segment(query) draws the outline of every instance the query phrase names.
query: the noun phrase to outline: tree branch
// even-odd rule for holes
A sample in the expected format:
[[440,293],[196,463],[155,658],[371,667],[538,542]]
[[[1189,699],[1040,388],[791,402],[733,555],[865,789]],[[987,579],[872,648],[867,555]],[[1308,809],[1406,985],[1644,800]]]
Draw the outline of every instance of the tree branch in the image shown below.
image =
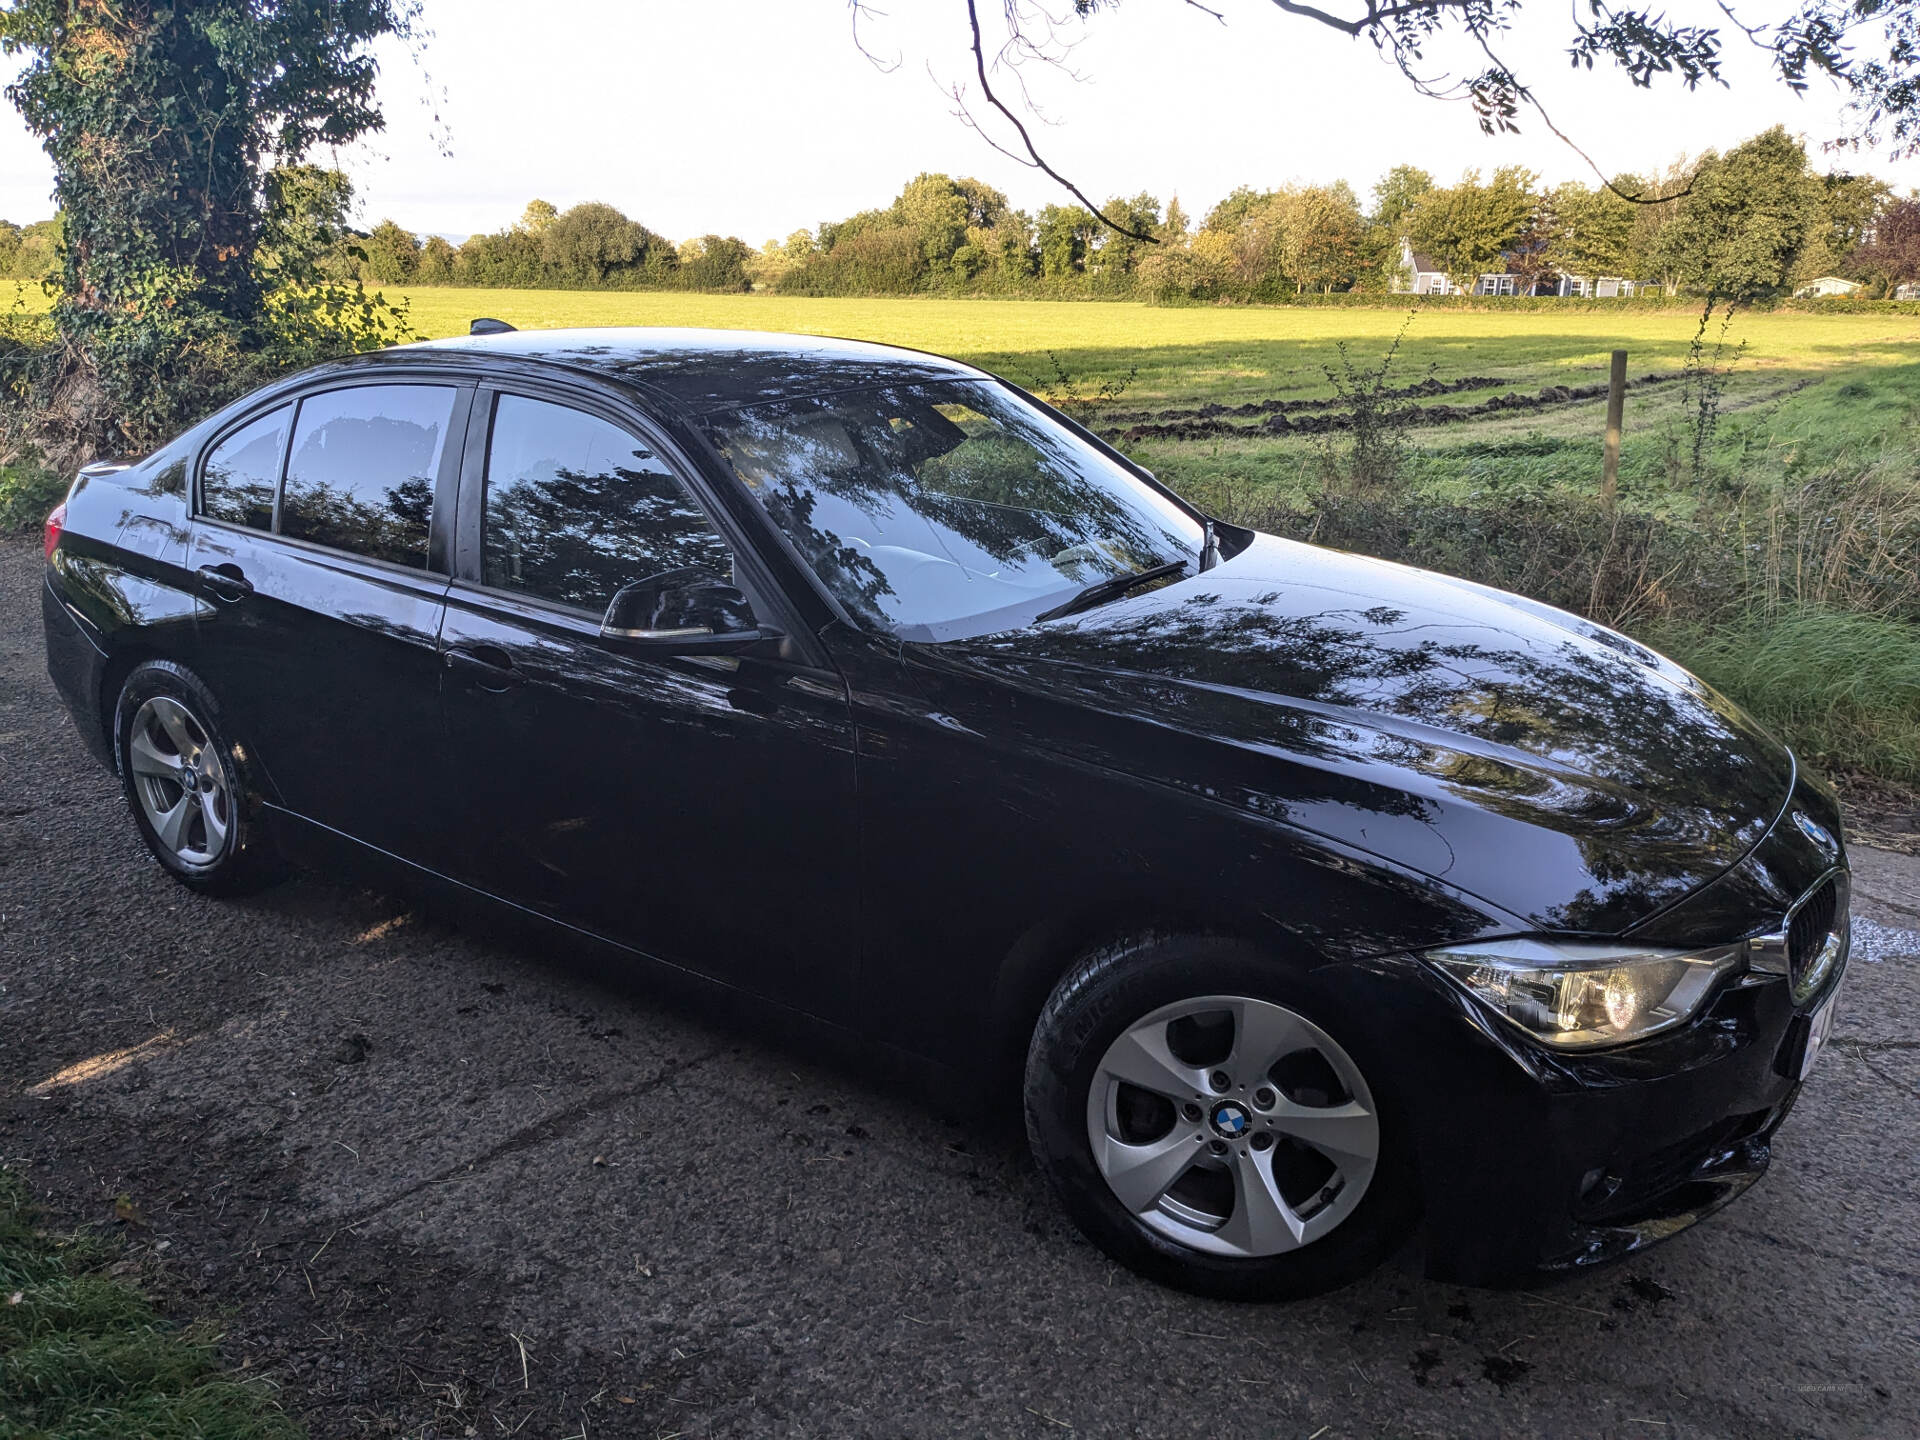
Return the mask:
[[1475,38],[1486,58],[1512,82],[1516,95],[1536,112],[1552,133],[1587,164],[1604,187],[1623,200],[1635,204],[1657,204],[1682,197],[1691,190],[1691,183],[1671,195],[1649,197],[1643,193],[1630,194],[1614,183],[1588,153],[1557,126],[1543,104],[1529,87],[1519,82],[1505,62],[1493,52],[1483,32],[1475,30]]
[[[1002,115],[1017,133],[1028,158],[1024,160],[993,140],[967,115],[966,120],[1002,153],[1022,164],[1040,170],[1069,192],[1107,228],[1137,241],[1158,244],[1157,237],[1114,222],[1072,181],[1051,166],[1039,152],[1018,115],[995,94],[990,83],[976,0],[965,0],[971,35],[971,49],[981,90],[989,104]],[[956,85],[953,96],[965,108]]]

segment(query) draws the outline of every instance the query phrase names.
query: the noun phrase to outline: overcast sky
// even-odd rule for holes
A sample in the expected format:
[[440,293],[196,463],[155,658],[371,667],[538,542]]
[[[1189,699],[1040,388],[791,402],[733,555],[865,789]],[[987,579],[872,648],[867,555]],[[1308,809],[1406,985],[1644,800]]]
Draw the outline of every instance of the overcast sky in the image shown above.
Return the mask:
[[[868,49],[897,67],[885,74],[852,43],[846,0],[425,0],[430,36],[416,59],[398,44],[381,48],[386,132],[333,158],[355,178],[365,224],[388,216],[417,231],[459,235],[509,224],[535,195],[561,206],[604,199],[673,239],[715,230],[755,243],[887,201],[918,170],[978,175],[1029,208],[1063,198],[1047,179],[998,155],[956,119],[943,85],[967,76],[966,19],[960,0],[878,0],[861,33]],[[1362,194],[1393,163],[1414,163],[1449,181],[1467,167],[1523,163],[1551,180],[1591,178],[1582,161],[1529,116],[1522,137],[1482,137],[1468,107],[1418,98],[1369,46],[1280,13],[1264,0],[1212,0],[1228,19],[1224,27],[1178,0],[1130,0],[1092,25],[1072,61],[1082,80],[1034,74],[1033,85],[1056,124],[1036,129],[1050,157],[1098,198],[1121,192],[1177,193],[1196,217],[1235,185],[1349,179]],[[1551,39],[1508,46],[1566,130],[1609,172],[1660,167],[1684,151],[1726,146],[1781,121],[1815,148],[1849,129],[1838,95],[1820,82],[1801,100],[1767,77],[1759,57],[1728,44],[1729,89],[1637,91],[1610,75],[1575,75],[1558,49],[1565,12],[1547,3],[1530,8],[1554,27]],[[50,167],[9,106],[0,110],[0,216],[23,222],[50,214]],[[1920,162],[1816,155],[1816,163],[1872,170],[1904,192],[1920,186]],[[1750,21],[1771,12],[1759,4],[1741,10]]]

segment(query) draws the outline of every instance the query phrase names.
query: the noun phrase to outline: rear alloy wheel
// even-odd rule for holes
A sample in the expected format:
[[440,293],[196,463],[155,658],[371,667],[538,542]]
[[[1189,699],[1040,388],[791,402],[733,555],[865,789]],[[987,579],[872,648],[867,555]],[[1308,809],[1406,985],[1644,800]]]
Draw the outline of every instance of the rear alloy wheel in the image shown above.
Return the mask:
[[1027,1123],[1036,1158],[1080,1227],[1113,1257],[1161,1282],[1224,1299],[1279,1299],[1311,1294],[1352,1280],[1390,1254],[1413,1221],[1414,1202],[1405,1145],[1390,1099],[1366,1078],[1359,1034],[1335,1038],[1322,999],[1282,961],[1233,940],[1191,937],[1143,940],[1092,955],[1060,983],[1036,1027],[1027,1068]]
[[277,878],[280,868],[258,831],[237,758],[220,729],[220,710],[204,683],[188,669],[166,660],[137,665],[124,682],[115,713],[116,756],[126,795],[143,839],[162,866],[185,885],[211,893],[240,893]]
[[158,845],[183,869],[205,869],[217,864],[225,853],[233,832],[234,806],[233,783],[203,723],[179,699],[158,694],[142,702],[133,716],[127,749],[131,788]]

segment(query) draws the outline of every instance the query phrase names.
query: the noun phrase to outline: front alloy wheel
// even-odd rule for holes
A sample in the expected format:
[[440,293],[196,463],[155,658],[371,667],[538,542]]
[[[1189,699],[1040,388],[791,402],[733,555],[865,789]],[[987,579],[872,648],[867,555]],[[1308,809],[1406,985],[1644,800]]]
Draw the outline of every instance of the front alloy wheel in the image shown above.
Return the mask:
[[1323,1029],[1278,1003],[1246,996],[1210,995],[1161,1007],[1120,1033],[1101,1057],[1088,1097],[1087,1126],[1095,1164],[1118,1200],[1143,1223],[1171,1240],[1208,1253],[1245,1258],[1273,1256],[1320,1240],[1353,1214],[1367,1191],[1379,1154],[1381,1133],[1371,1094],[1354,1061]]
[[1110,946],[1087,957],[1058,984],[1035,1026],[1026,1069],[1026,1121],[1036,1160],[1080,1229],[1115,1259],[1160,1282],[1223,1299],[1283,1299],[1313,1294],[1353,1280],[1393,1252],[1417,1215],[1406,1123],[1381,1079],[1388,1066],[1367,1029],[1347,1016],[1304,966],[1236,939],[1204,936],[1152,936]]

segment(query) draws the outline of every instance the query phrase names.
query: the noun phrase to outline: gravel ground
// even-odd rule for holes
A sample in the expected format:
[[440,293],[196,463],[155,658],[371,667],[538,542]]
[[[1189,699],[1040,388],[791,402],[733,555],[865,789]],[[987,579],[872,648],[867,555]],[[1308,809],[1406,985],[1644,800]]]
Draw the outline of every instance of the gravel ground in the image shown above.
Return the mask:
[[1288,1307],[1232,1307],[1165,1292],[1120,1271],[1077,1237],[1053,1206],[1008,1117],[952,1121],[932,1097],[849,1062],[582,974],[559,957],[505,948],[377,894],[304,877],[242,903],[201,900],[172,885],[140,851],[115,783],[85,756],[44,675],[34,544],[0,544],[0,1160],[24,1173],[58,1222],[118,1227],[170,1307],[222,1317],[231,1363],[268,1376],[317,1436],[884,1435],[1396,1436],[1913,1436],[1920,1407],[1919,1053],[1910,1022],[1920,998],[1920,861],[1860,852],[1862,938],[1833,1047],[1783,1132],[1771,1175],[1733,1209],[1625,1266],[1530,1293],[1435,1286],[1393,1266],[1340,1293]]

